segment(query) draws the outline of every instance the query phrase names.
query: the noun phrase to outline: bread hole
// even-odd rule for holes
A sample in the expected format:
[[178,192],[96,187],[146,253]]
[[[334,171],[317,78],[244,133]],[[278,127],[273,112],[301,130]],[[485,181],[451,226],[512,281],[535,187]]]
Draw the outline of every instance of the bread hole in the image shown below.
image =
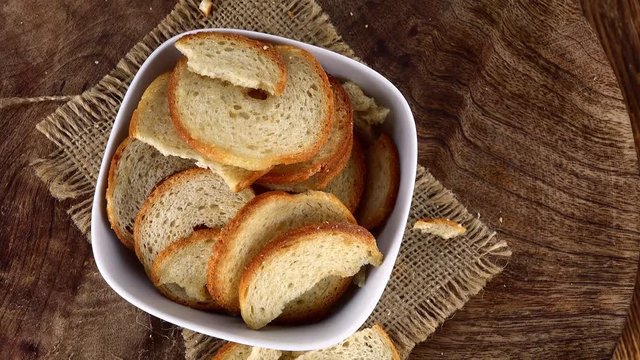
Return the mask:
[[268,96],[268,95],[265,91],[258,89],[249,89],[246,94],[249,97],[259,100],[266,100]]
[[317,85],[313,84],[310,88],[317,91],[318,89]]
[[209,229],[209,227],[204,224],[201,224],[193,226],[192,230],[195,232],[196,231]]
[[225,47],[224,50],[225,52],[229,52],[233,51],[233,48],[231,47]]
[[251,116],[247,113],[245,112],[240,112],[239,115],[241,117],[248,120],[250,117]]
[[229,111],[229,116],[231,119],[235,119],[237,116],[237,114],[235,112]]
[[240,110],[243,108],[239,105],[234,105],[233,108],[235,110]]

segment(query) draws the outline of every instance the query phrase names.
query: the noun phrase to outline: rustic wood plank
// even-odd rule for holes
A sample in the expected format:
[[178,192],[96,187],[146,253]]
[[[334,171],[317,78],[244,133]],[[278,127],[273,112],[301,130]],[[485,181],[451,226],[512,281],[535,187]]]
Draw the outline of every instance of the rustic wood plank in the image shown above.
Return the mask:
[[[640,160],[640,80],[637,76],[640,72],[640,12],[640,4],[636,1],[621,0],[604,2],[581,0],[583,12],[598,34],[599,39],[616,75],[626,102],[632,126],[638,156]],[[614,352],[614,359],[640,359],[640,275],[636,280],[636,287],[632,304],[622,336]]]
[[[178,358],[182,355],[181,336],[168,325],[141,312],[117,296],[98,275],[92,258],[90,246],[68,218],[63,205],[55,201],[28,165],[31,160],[53,150],[49,141],[35,130],[35,125],[56,108],[55,102],[0,109],[0,127],[2,134],[0,153],[0,235],[2,246],[0,253],[0,354],[3,359],[71,358]],[[22,1],[5,2],[0,10],[0,43],[0,97],[78,94],[95,83],[109,71],[125,53],[161,20],[173,6],[172,2],[156,1],[134,3],[123,1],[96,1],[76,3]]]
[[515,250],[508,268],[426,343],[416,348],[413,358],[605,358],[610,357],[623,324],[633,289],[638,257],[638,169],[629,121],[616,80],[591,28],[575,3],[543,1],[356,2],[322,1],[340,32],[358,55],[397,84],[410,101],[419,125],[420,159],[447,187],[453,190],[472,211],[478,211]]
[[[605,55],[576,3],[556,2],[452,1],[402,2],[322,0],[322,4],[347,41],[365,61],[391,79],[409,99],[419,124],[420,160],[473,211],[477,211],[515,250],[507,270],[415,352],[411,358],[502,358],[506,357],[609,358],[622,328],[633,289],[638,257],[640,189],[631,129],[620,90]],[[7,358],[66,357],[73,352],[80,357],[111,356],[149,358],[177,358],[181,353],[177,334],[163,322],[145,319],[98,280],[88,245],[26,165],[33,155],[47,153],[48,143],[32,126],[55,107],[49,104],[0,110],[0,127],[5,138],[0,149],[0,239],[4,240],[0,258],[0,353]],[[0,82],[0,97],[76,94],[96,83],[124,53],[170,11],[173,2],[88,1],[76,4],[11,0],[0,9]],[[79,335],[103,324],[113,338],[99,347],[102,338],[93,333],[85,337]],[[86,294],[101,291],[110,305],[104,307]]]

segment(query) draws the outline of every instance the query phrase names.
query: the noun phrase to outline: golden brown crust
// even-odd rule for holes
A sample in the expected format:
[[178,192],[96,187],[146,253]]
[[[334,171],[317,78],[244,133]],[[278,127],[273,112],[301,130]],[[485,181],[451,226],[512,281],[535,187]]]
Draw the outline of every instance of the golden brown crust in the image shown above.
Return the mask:
[[148,101],[145,96],[149,96],[147,92],[154,83],[164,77],[170,78],[172,72],[165,72],[154,79],[145,90],[140,100],[139,101],[137,106],[132,115],[129,126],[129,136],[132,137],[137,138],[138,121],[138,113],[141,109],[141,105],[146,106]]
[[258,171],[253,171],[253,174],[249,177],[238,183],[231,189],[234,192],[239,192],[248,188],[252,185],[261,177],[265,174],[269,172],[271,168],[269,168],[264,170]]
[[303,313],[290,313],[284,312],[272,322],[281,325],[297,325],[313,323],[319,321],[327,316],[334,306],[342,297],[349,288],[352,282],[352,277],[344,277],[346,278],[341,278],[336,290],[330,294],[330,297],[323,298],[322,306],[318,308],[309,310]]
[[124,230],[122,230],[115,213],[115,205],[113,202],[113,194],[115,190],[116,182],[117,168],[124,151],[134,139],[131,137],[126,137],[115,151],[111,161],[108,174],[106,195],[107,211],[107,216],[113,230],[116,235],[123,245],[125,245],[129,250],[134,250],[134,238]]
[[382,262],[383,256],[377,247],[376,240],[370,232],[363,227],[345,222],[343,223],[326,223],[304,226],[285,233],[272,241],[263,248],[247,265],[241,277],[239,288],[239,295],[240,303],[244,302],[246,298],[248,289],[250,283],[262,264],[277,253],[303,241],[316,240],[311,236],[316,236],[320,233],[325,232],[340,232],[352,235],[348,238],[343,240],[350,243],[359,241],[369,247],[371,252],[375,255],[375,261],[374,266],[379,266]]
[[[308,179],[318,173],[328,173],[332,171],[335,173],[335,168],[340,166],[342,157],[347,153],[347,158],[351,151],[351,143],[353,140],[353,113],[348,95],[338,80],[330,76],[329,79],[334,95],[334,114],[333,125],[342,124],[347,124],[339,128],[343,133],[339,135],[344,140],[339,142],[330,155],[324,159],[320,159],[316,160],[312,159],[305,162],[288,165],[277,166],[260,178],[257,182],[260,184],[284,184],[299,183]],[[336,118],[336,116],[342,110],[345,115],[341,118]],[[324,175],[322,179],[327,178]]]
[[237,347],[242,345],[236,343],[230,342],[228,342],[219,349],[218,350],[213,356],[211,360],[226,360],[229,355],[233,354]]
[[388,348],[391,350],[392,354],[392,360],[400,360],[401,358],[397,349],[394,342],[393,341],[381,325],[376,324],[371,328],[377,333],[378,333],[382,340],[386,343]]
[[[390,177],[388,180],[389,186],[384,204],[376,212],[364,211],[361,207],[359,215],[359,223],[364,227],[368,229],[374,229],[382,225],[394,208],[398,193],[400,178],[400,167],[398,151],[395,144],[390,136],[383,132],[372,146],[377,147],[386,153],[390,163],[389,173]],[[365,204],[367,197],[372,196],[365,191]],[[371,149],[370,147],[368,156],[371,156]],[[367,169],[368,173],[372,169]]]
[[310,53],[296,47],[277,45],[278,51],[287,51],[296,52],[310,63],[322,80],[322,87],[327,99],[325,106],[325,117],[320,137],[314,145],[296,154],[275,156],[257,161],[238,156],[227,150],[208,143],[203,142],[191,136],[182,121],[178,107],[176,95],[176,89],[178,85],[181,71],[185,71],[187,59],[183,56],[178,61],[170,77],[168,89],[169,108],[172,121],[179,135],[188,145],[208,159],[224,164],[239,166],[251,170],[263,170],[277,164],[290,164],[305,161],[316,155],[327,140],[332,126],[333,116],[333,93],[326,74],[320,64]]
[[216,310],[220,308],[213,299],[209,302],[200,302],[188,301],[175,296],[172,292],[165,287],[159,284],[160,280],[158,273],[160,267],[165,260],[175,252],[191,244],[211,239],[219,236],[220,229],[202,229],[200,230],[196,230],[190,235],[171,243],[168,247],[161,251],[157,257],[153,261],[149,277],[156,289],[169,299],[180,304],[194,308],[204,310]]
[[352,153],[351,157],[352,157],[355,167],[354,185],[349,197],[349,201],[346,205],[352,213],[355,213],[364,193],[366,181],[366,165],[364,151],[361,144],[361,140],[355,135]]
[[[152,204],[170,188],[176,183],[184,181],[188,181],[192,178],[201,174],[205,173],[209,174],[211,170],[199,168],[192,168],[178,172],[168,177],[162,181],[152,190],[150,194],[144,202],[136,217],[134,225],[134,246],[135,252],[139,260],[143,263],[142,251],[140,245],[141,238],[140,229],[140,224],[144,219]],[[146,272],[150,270],[145,267]]]
[[287,75],[287,67],[281,55],[273,44],[257,40],[240,35],[231,33],[209,32],[197,32],[199,33],[189,34],[184,36],[177,40],[176,43],[180,43],[188,41],[192,39],[223,40],[234,41],[246,44],[249,47],[253,48],[275,62],[280,70],[281,74],[275,89],[274,95],[281,95],[285,88]]
[[[219,240],[218,251],[213,253],[208,266],[208,280],[207,287],[211,296],[223,309],[232,314],[239,314],[240,310],[238,303],[230,303],[225,297],[225,289],[222,287],[227,283],[227,279],[218,270],[221,261],[230,255],[230,246],[237,233],[240,229],[246,218],[260,209],[264,203],[272,201],[276,198],[289,199],[295,199],[296,195],[292,195],[281,191],[271,191],[256,196],[244,205],[229,222],[225,225],[221,231]],[[344,218],[351,223],[356,224],[355,218],[347,211]],[[336,197],[327,197],[327,200],[334,201],[341,206],[344,206]]]

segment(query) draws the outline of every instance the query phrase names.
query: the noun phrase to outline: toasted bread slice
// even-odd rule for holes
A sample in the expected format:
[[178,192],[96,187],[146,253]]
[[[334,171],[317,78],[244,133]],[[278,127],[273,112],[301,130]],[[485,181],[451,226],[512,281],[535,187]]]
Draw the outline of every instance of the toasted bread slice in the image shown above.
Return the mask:
[[253,192],[248,189],[238,193],[234,193],[230,191],[219,176],[206,169],[190,169],[178,173],[163,181],[151,194],[145,201],[136,218],[134,229],[135,252],[147,272],[151,270],[152,263],[161,252],[175,241],[189,236],[193,231],[194,227],[203,226],[210,228],[216,228],[224,226],[235,214],[240,208],[254,196]]
[[351,277],[330,276],[321,280],[310,289],[297,298],[286,304],[282,312],[274,321],[274,323],[291,325],[296,324],[306,324],[321,320],[329,313],[336,303],[348,289],[353,281]]
[[366,156],[367,160],[367,180],[363,199],[358,210],[358,223],[368,229],[373,229],[379,227],[386,219],[394,208],[399,186],[400,177],[399,158],[396,146],[391,138],[387,134],[383,133],[370,147]]
[[229,342],[218,350],[211,360],[279,360],[283,352],[279,350],[255,347]]
[[263,90],[272,95],[280,95],[284,91],[286,80],[287,67],[280,53],[274,45],[235,34],[212,32],[201,32],[182,36],[175,44],[177,49],[188,58],[187,68],[196,74],[226,81],[236,86]]
[[345,81],[343,86],[351,101],[354,113],[354,126],[367,144],[372,143],[378,136],[379,132],[379,127],[385,120],[389,114],[390,110],[384,107],[378,105],[374,99],[366,95],[360,87],[355,83],[351,81]]
[[295,193],[301,193],[310,190],[325,190],[329,183],[341,173],[348,164],[353,144],[353,140],[347,144],[348,146],[345,151],[341,156],[335,158],[333,163],[326,166],[325,170],[319,172],[307,179],[297,183],[275,184],[261,184],[261,186],[269,190],[284,191]]
[[259,171],[253,171],[218,163],[207,159],[190,147],[178,134],[173,125],[169,112],[167,89],[170,73],[166,73],[159,76],[148,86],[132,116],[129,128],[130,135],[154,147],[165,156],[175,156],[187,159],[193,159],[198,166],[211,169],[222,177],[232,191],[237,192],[249,187],[255,180],[264,174],[267,170]]
[[366,179],[366,166],[364,152],[359,140],[355,136],[351,156],[347,165],[340,174],[333,179],[323,191],[333,194],[344,203],[351,212],[355,213],[364,191]]
[[220,229],[201,229],[195,231],[187,237],[173,242],[158,255],[152,264],[150,277],[154,285],[163,295],[176,302],[198,309],[217,309],[216,305],[212,300],[206,288],[207,278],[207,264],[212,253],[218,245]]
[[238,286],[244,268],[262,248],[277,236],[287,231],[301,226],[318,223],[325,221],[355,223],[355,219],[349,211],[335,196],[321,192],[310,191],[299,195],[290,195],[283,192],[267,192],[256,197],[241,209],[222,231],[220,248],[211,258],[209,266],[208,288],[213,298],[228,311],[234,313],[239,313]]
[[300,182],[309,178],[313,175],[319,172],[328,172],[333,170],[330,168],[339,164],[339,158],[343,156],[347,152],[353,137],[353,117],[349,98],[337,79],[330,77],[329,79],[331,84],[335,100],[333,125],[328,140],[316,156],[311,159],[304,162],[286,165],[277,165],[257,181],[261,184],[283,184]]
[[466,228],[457,222],[444,218],[428,218],[426,219],[420,219],[415,222],[413,229],[418,230],[424,233],[435,235],[443,239],[448,239],[466,234]]
[[133,250],[134,246],[133,227],[136,215],[145,199],[157,183],[166,177],[174,173],[194,166],[193,162],[176,157],[165,157],[149,145],[129,137],[121,143],[114,154],[110,165],[106,195],[107,213],[111,226],[116,235],[127,248]]
[[281,96],[257,96],[254,91],[218,80],[200,76],[188,70],[185,57],[179,60],[172,74],[169,84],[169,106],[173,123],[181,137],[192,147],[209,159],[250,170],[264,170],[278,164],[289,164],[305,161],[315,156],[327,140],[332,125],[334,104],[332,91],[327,77],[317,60],[306,51],[290,46],[277,46],[287,65],[287,84]]
[[323,279],[329,276],[351,277],[359,271],[362,266],[369,264],[379,266],[382,262],[382,255],[377,247],[375,238],[365,228],[349,223],[325,223],[305,226],[285,233],[264,247],[245,268],[240,281],[239,292],[241,315],[248,327],[254,329],[260,329],[278,317],[287,304],[306,292]]
[[332,347],[303,353],[294,359],[301,360],[325,360],[348,359],[371,360],[399,360],[401,359],[395,345],[389,336],[380,325],[374,325],[373,327],[359,331],[340,343]]

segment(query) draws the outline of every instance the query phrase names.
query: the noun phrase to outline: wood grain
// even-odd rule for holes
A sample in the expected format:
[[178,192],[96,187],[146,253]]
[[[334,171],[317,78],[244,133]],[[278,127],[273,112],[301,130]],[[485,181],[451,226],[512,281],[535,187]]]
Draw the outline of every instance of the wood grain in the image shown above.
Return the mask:
[[[513,247],[514,255],[506,270],[411,355],[415,359],[450,358],[609,358],[621,333],[631,298],[638,264],[640,224],[640,180],[629,119],[623,98],[608,59],[577,3],[561,1],[350,1],[320,0],[345,39],[366,62],[393,81],[409,99],[419,128],[420,163],[425,165],[473,211],[478,212]],[[148,318],[117,297],[100,279],[91,258],[89,246],[27,166],[29,159],[50,152],[48,141],[34,131],[34,125],[55,107],[52,103],[0,109],[0,127],[4,136],[0,151],[0,289],[0,352],[3,358],[65,358],[69,357],[176,358],[181,354],[179,335],[165,323]],[[120,0],[43,2],[10,0],[0,8],[0,97],[76,94],[96,83],[124,53],[169,12],[174,3],[157,0],[137,3]],[[89,294],[103,293],[105,301],[96,303]]]
[[[598,34],[599,39],[612,66],[626,102],[632,126],[638,158],[640,159],[640,79],[638,75],[640,71],[640,5],[637,1],[621,0],[603,2],[582,0],[581,3],[584,14]],[[631,308],[629,312],[621,340],[616,347],[614,354],[614,359],[640,359],[640,275],[636,280],[636,288]]]

